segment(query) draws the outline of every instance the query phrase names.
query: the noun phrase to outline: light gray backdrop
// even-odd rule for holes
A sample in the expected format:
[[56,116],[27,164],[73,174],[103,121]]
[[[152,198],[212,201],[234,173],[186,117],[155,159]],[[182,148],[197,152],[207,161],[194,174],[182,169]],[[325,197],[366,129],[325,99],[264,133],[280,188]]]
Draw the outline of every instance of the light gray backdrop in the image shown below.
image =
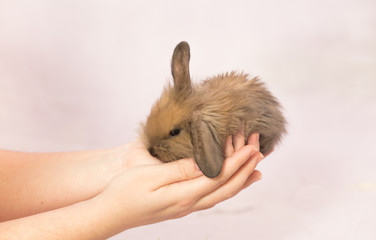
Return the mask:
[[49,0],[19,1],[1,0],[0,5],[0,148],[28,151],[64,151],[103,148],[120,145],[135,139],[140,122],[144,120],[151,106],[170,77],[169,63],[173,48],[182,39],[191,44],[191,74],[195,81],[220,72],[236,70],[260,76],[271,90],[283,103],[289,123],[289,134],[278,149],[258,166],[263,173],[263,179],[234,198],[209,210],[193,214],[184,218],[129,230],[112,239],[203,239],[376,239],[376,145],[376,2],[372,0],[319,0],[213,1],[99,1]]

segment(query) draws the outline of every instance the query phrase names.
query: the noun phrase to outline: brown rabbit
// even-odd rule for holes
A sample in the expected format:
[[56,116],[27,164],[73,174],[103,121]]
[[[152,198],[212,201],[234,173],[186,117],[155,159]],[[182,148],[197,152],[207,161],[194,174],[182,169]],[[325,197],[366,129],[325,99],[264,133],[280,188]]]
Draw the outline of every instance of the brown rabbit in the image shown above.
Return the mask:
[[279,103],[257,78],[249,79],[248,75],[233,72],[219,75],[208,79],[200,84],[192,84],[189,71],[190,49],[188,43],[182,42],[176,46],[172,57],[171,66],[174,85],[165,87],[160,98],[152,108],[146,123],[143,127],[143,135],[145,144],[152,156],[157,158],[164,162],[168,162],[183,158],[193,157],[201,170],[205,175],[212,178],[218,176],[221,170],[224,157],[223,151],[227,136],[235,134],[244,126],[246,136],[256,132],[260,133],[260,151],[264,154],[269,153],[280,140],[282,135],[286,132],[285,128],[286,122],[281,112]]

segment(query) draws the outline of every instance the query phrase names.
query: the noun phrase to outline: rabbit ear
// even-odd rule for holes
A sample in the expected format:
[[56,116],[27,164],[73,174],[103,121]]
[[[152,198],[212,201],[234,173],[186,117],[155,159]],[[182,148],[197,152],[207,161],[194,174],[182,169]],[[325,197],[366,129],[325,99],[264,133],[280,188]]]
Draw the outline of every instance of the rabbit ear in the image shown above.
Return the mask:
[[194,151],[194,157],[197,164],[202,172],[208,177],[213,178],[219,175],[222,168],[224,157],[221,146],[218,141],[216,137],[215,133],[208,124],[208,123],[198,118],[197,118],[192,121],[191,128],[191,135],[192,143]]
[[183,41],[178,44],[175,48],[173,54],[171,62],[171,70],[174,81],[174,88],[179,92],[184,92],[182,93],[188,92],[192,89],[189,70],[190,50],[188,43]]

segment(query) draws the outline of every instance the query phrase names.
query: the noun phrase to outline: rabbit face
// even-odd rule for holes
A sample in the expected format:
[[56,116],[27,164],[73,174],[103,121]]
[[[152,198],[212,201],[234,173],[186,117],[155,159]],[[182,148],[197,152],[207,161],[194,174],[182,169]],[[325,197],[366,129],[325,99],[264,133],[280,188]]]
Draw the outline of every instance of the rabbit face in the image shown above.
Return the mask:
[[161,98],[153,107],[145,125],[144,130],[147,148],[151,155],[159,159],[164,162],[167,162],[183,158],[192,157],[193,155],[193,148],[191,143],[190,124],[190,114],[187,110],[187,106],[184,102],[178,103],[172,100],[170,91],[174,91],[173,87],[168,89],[165,89],[165,91]]

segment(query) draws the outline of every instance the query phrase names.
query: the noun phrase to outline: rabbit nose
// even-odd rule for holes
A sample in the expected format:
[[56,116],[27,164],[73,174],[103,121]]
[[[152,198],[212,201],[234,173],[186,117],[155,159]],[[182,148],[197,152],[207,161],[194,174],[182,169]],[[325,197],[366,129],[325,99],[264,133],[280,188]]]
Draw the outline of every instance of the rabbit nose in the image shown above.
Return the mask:
[[148,150],[150,154],[154,157],[157,157],[157,155],[153,147],[149,147]]

